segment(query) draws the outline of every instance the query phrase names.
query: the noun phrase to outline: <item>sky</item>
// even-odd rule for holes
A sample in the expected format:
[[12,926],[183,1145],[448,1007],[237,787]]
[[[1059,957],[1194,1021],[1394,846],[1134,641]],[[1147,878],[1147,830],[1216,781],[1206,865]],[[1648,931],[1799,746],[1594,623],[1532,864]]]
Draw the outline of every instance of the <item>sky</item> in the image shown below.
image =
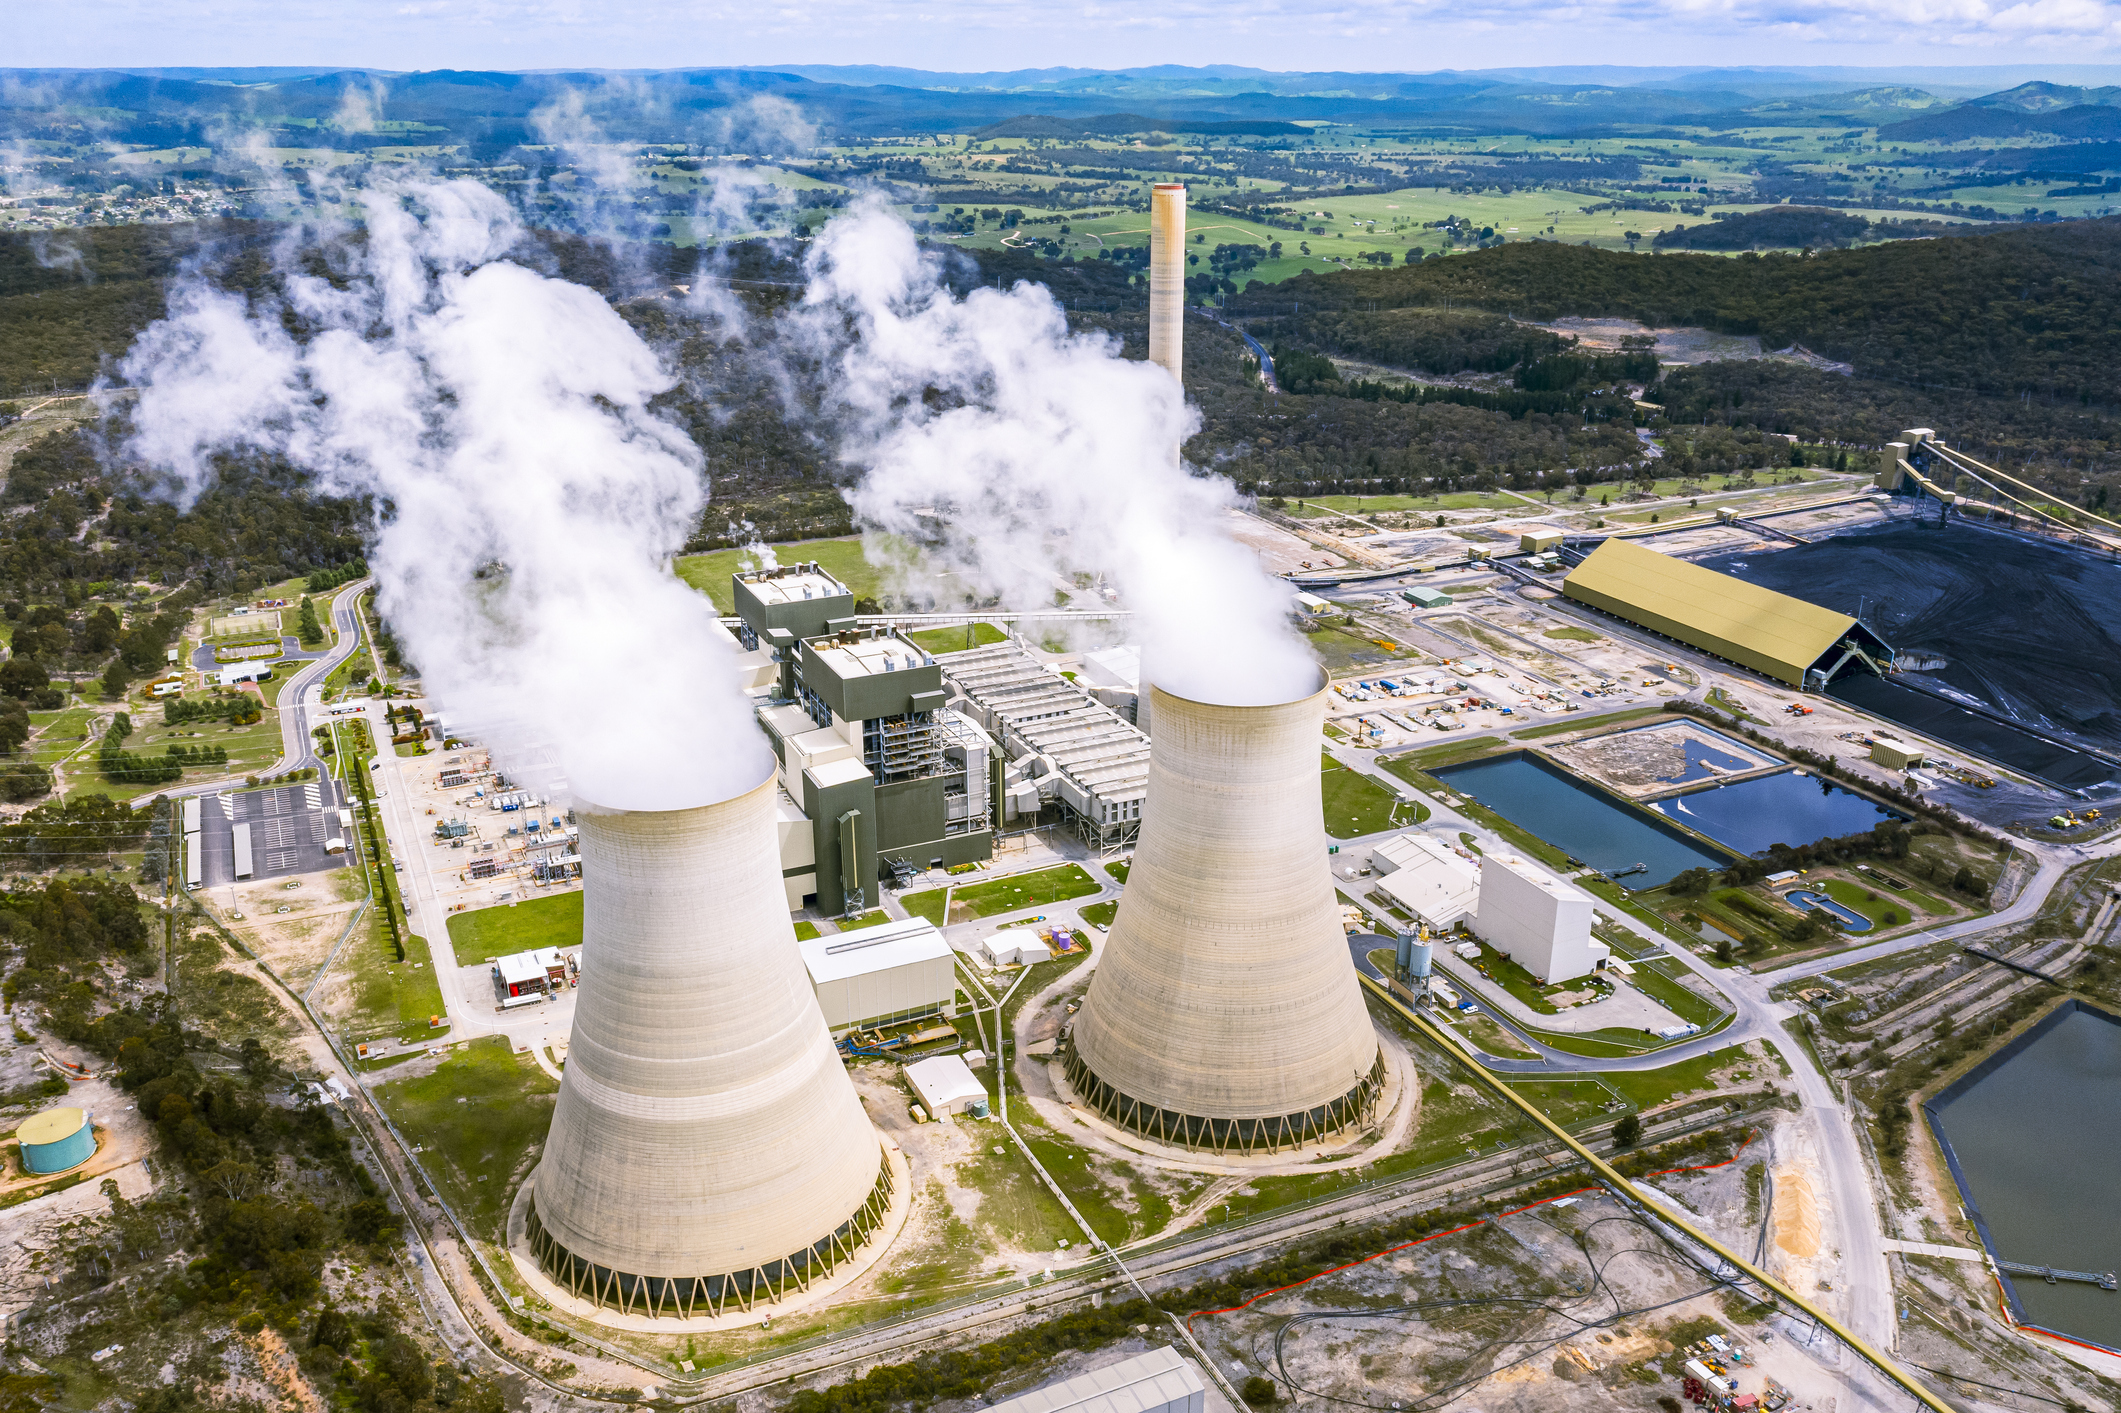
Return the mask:
[[956,72],[1063,65],[1113,69],[1151,64],[1239,64],[1274,70],[1421,71],[1554,64],[1847,65],[2121,62],[2121,0],[1483,0],[1167,0],[1154,6],[1094,0],[768,0],[283,0],[70,0],[13,7],[3,62],[10,67],[341,65],[393,69],[663,68],[779,64],[877,64]]

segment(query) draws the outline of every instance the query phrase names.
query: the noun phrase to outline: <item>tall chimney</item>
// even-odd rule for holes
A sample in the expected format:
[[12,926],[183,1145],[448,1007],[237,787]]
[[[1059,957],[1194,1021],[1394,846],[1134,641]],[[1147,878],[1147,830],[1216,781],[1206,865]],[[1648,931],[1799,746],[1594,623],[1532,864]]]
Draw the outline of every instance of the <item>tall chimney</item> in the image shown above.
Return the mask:
[[1150,307],[1149,360],[1164,366],[1182,385],[1184,288],[1186,227],[1186,188],[1181,184],[1155,184],[1151,198]]
[[803,1289],[861,1249],[889,1209],[890,1166],[832,1041],[801,960],[779,879],[772,778],[758,788],[720,803],[678,810],[579,813],[584,892],[582,975],[567,1064],[541,1163],[533,1176],[529,1227],[533,1252],[548,1275],[578,1298],[628,1313],[679,1316],[719,1314]]
[[1327,861],[1319,764],[1326,687],[1280,706],[1235,707],[1192,701],[1150,686],[1155,725],[1140,839],[1116,917],[1069,1039],[1064,1065],[1072,1087],[1108,1119],[1156,1141],[1221,1151],[1269,1150],[1311,1142],[1364,1120],[1380,1093],[1385,1066],[1344,935]]

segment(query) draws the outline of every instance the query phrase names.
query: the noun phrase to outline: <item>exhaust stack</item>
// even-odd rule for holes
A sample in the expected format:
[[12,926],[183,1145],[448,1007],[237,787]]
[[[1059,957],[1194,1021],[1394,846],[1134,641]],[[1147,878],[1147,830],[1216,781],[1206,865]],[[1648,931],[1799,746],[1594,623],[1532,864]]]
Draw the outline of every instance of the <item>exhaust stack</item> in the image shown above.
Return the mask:
[[1181,184],[1155,184],[1151,196],[1150,309],[1149,360],[1164,366],[1182,385],[1184,288],[1186,227],[1186,188]]
[[584,886],[583,969],[569,1056],[542,1160],[533,1177],[529,1228],[532,1251],[547,1274],[576,1297],[633,1315],[717,1315],[804,1289],[862,1248],[890,1208],[891,1169],[831,1038],[802,965],[779,880],[773,780],[718,804],[670,811],[580,812]]
[[1156,1141],[1222,1152],[1272,1150],[1309,1143],[1365,1119],[1380,1094],[1385,1065],[1348,950],[1326,858],[1319,761],[1326,689],[1271,707],[1231,707],[1191,701],[1151,686],[1155,724],[1140,841],[1108,940],[1069,1038],[1064,1067],[1072,1087],[1109,1120]]

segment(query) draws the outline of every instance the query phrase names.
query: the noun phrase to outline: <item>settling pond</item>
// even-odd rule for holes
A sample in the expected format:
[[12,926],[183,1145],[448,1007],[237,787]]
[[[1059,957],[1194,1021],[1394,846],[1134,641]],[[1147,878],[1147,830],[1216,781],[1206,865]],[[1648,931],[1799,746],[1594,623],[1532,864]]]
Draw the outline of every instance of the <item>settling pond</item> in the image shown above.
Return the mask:
[[1786,771],[1658,800],[1651,807],[1742,854],[1754,855],[1778,843],[1799,846],[1823,839],[1865,832],[1884,821],[1902,820],[1905,816],[1805,772]]
[[1728,867],[1731,857],[1688,838],[1683,832],[1617,800],[1575,776],[1526,751],[1435,770],[1435,776],[1521,828],[1590,866],[1609,873],[1646,865],[1646,872],[1622,880],[1631,889],[1658,887],[1692,867]]
[[[1993,1257],[2002,1260],[2089,1272],[2121,1271],[2121,1222],[2114,1217],[2114,1174],[2121,1169],[2121,1018],[2071,1000],[1924,1106],[1932,1128],[1942,1140],[1963,1199]],[[2035,1275],[2009,1277],[2022,1321],[2114,1350],[2121,1350],[2121,1295],[2079,1282],[2047,1284]]]

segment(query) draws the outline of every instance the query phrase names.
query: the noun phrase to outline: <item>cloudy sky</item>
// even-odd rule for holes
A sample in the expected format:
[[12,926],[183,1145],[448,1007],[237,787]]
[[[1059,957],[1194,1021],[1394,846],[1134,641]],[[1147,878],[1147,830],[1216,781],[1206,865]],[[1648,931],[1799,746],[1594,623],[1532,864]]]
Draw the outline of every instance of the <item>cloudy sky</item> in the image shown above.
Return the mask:
[[2121,59],[2121,4],[2094,0],[1283,0],[1167,0],[1155,5],[1092,0],[757,0],[70,0],[14,6],[0,63],[9,66],[226,66],[343,64],[394,69],[662,68],[730,64],[879,64],[958,71],[1070,65],[1103,68],[1156,64],[1239,64],[1279,70],[1398,71],[1590,63],[1647,65],[2111,63]]

